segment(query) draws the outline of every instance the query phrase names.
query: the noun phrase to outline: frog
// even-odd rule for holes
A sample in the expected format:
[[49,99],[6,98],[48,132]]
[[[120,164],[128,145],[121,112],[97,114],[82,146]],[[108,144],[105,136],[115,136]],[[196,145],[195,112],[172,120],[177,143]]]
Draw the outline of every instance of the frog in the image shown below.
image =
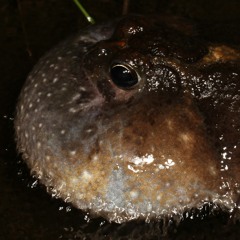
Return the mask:
[[40,59],[29,75],[21,91],[16,109],[15,126],[17,149],[35,177],[44,185],[49,193],[70,203],[76,208],[89,212],[93,216],[100,216],[111,222],[121,223],[141,219],[157,219],[167,216],[181,216],[190,209],[201,209],[204,204],[213,203],[225,211],[232,212],[239,209],[240,179],[240,145],[240,48],[234,44],[228,44],[208,39],[197,25],[181,17],[129,15],[119,19],[90,26],[59,44]]

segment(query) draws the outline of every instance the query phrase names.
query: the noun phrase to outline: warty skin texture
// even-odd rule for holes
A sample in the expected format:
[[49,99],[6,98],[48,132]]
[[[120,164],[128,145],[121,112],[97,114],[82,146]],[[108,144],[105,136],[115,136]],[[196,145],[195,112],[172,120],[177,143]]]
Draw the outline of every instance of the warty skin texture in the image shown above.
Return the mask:
[[[172,214],[181,215],[186,209],[199,208],[206,202],[214,202],[228,211],[238,208],[237,201],[239,194],[239,172],[240,168],[239,157],[239,96],[240,86],[239,50],[231,46],[209,42],[199,37],[195,28],[184,20],[166,17],[149,19],[141,16],[130,16],[116,22],[93,26],[62,43],[45,55],[34,68],[30,74],[23,88],[19,99],[15,121],[16,137],[18,149],[34,175],[56,195],[71,203],[76,207],[104,217],[110,221],[123,222],[138,218],[153,219]],[[116,65],[127,66],[138,80],[137,84],[130,87],[118,86],[111,75],[111,69]]]

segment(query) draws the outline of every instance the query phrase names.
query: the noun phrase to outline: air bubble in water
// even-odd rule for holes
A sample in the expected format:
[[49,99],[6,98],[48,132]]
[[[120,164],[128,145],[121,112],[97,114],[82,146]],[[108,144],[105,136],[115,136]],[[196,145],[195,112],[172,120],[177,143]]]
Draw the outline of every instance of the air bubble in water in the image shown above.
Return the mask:
[[72,210],[70,206],[67,206],[66,208],[66,212],[70,212]]
[[89,213],[88,213],[84,216],[84,220],[88,223],[90,220]]
[[38,180],[36,180],[31,184],[31,188],[35,188],[38,184]]

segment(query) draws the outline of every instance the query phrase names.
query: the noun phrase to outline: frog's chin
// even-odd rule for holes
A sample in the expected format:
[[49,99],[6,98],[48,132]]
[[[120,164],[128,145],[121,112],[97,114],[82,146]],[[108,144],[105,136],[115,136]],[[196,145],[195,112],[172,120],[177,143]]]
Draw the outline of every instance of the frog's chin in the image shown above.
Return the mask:
[[[50,176],[46,182],[46,178],[42,179],[44,184],[48,187],[49,191],[56,197],[60,197],[66,201],[71,203],[77,208],[91,213],[91,216],[96,217],[101,216],[111,222],[121,223],[136,220],[155,221],[161,219],[173,217],[179,220],[182,219],[184,212],[196,209],[201,210],[205,204],[215,203],[215,209],[220,206],[228,210],[234,208],[233,204],[226,205],[228,199],[221,196],[219,194],[196,182],[192,186],[190,183],[188,187],[176,184],[172,186],[168,183],[160,183],[161,186],[165,185],[163,190],[159,190],[159,186],[154,186],[151,184],[146,185],[147,183],[141,185],[140,181],[144,181],[141,177],[136,175],[134,187],[133,190],[128,183],[129,179],[121,168],[113,170],[108,180],[108,184],[104,178],[103,183],[106,187],[102,190],[101,181],[103,179],[95,179],[94,183],[90,172],[84,171],[81,175],[89,185],[82,188],[82,181],[79,183],[76,178],[67,179],[65,183],[64,180],[61,176],[61,180],[52,180]],[[96,188],[96,184],[98,184],[100,191]],[[151,180],[149,178],[148,184]]]

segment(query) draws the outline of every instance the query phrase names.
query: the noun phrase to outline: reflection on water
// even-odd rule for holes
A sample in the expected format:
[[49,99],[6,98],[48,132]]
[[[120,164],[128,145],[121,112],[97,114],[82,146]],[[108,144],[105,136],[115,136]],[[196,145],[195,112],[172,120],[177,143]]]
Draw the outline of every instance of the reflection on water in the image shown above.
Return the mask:
[[[202,212],[194,211],[186,213],[177,230],[175,218],[170,218],[164,221],[146,223],[142,222],[132,222],[120,225],[116,224],[110,224],[101,218],[93,219],[86,213],[81,212],[60,200],[54,199],[46,193],[45,188],[29,175],[29,171],[16,152],[14,140],[13,119],[16,100],[23,82],[32,66],[43,52],[60,39],[76,29],[78,24],[71,24],[76,22],[82,24],[83,20],[77,20],[75,6],[71,6],[70,1],[66,1],[57,6],[57,1],[39,1],[37,6],[26,0],[22,2],[24,6],[23,13],[26,23],[26,30],[30,32],[29,39],[33,55],[31,59],[27,54],[25,41],[19,19],[17,1],[4,1],[0,7],[2,21],[5,25],[5,32],[1,33],[4,38],[1,56],[0,81],[0,171],[0,239],[12,240],[17,239],[89,239],[210,239],[237,239],[240,233],[240,222],[236,220],[234,225],[229,215],[220,211],[213,206],[206,205]],[[60,25],[65,30],[58,30]],[[44,15],[40,20],[39,13]],[[53,19],[49,21],[50,15]]]

